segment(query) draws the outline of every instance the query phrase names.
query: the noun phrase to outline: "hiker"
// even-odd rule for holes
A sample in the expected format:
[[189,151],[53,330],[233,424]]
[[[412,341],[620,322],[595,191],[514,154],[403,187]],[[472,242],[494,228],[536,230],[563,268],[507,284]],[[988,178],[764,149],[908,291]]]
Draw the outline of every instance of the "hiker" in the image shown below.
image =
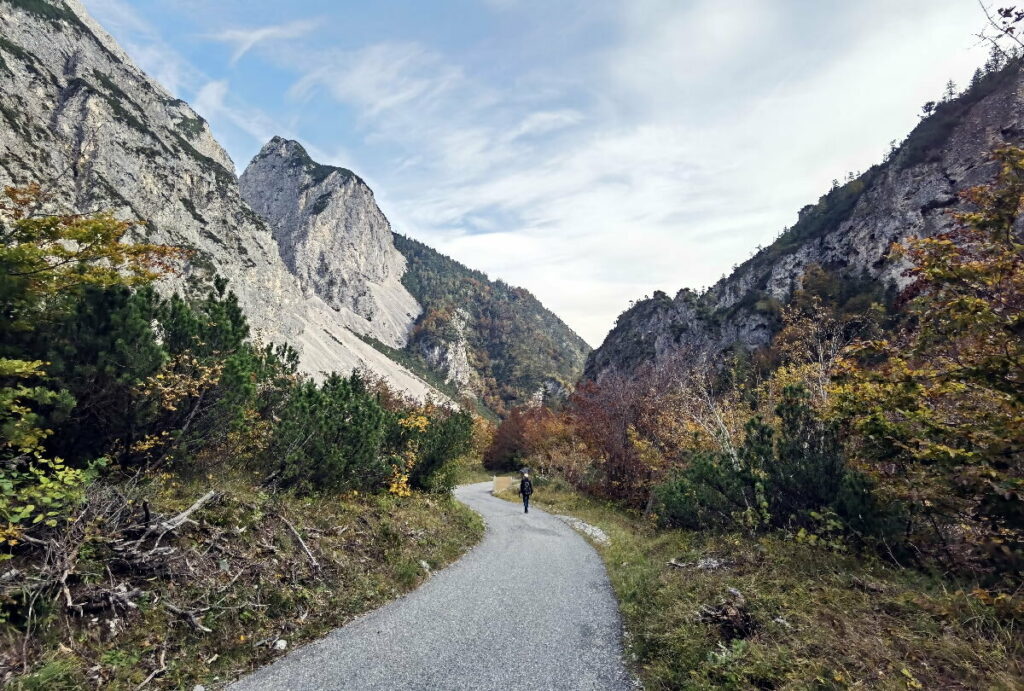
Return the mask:
[[529,475],[529,473],[524,471],[520,484],[519,493],[522,497],[524,505],[524,513],[528,513],[529,509],[529,501],[533,491],[533,487]]

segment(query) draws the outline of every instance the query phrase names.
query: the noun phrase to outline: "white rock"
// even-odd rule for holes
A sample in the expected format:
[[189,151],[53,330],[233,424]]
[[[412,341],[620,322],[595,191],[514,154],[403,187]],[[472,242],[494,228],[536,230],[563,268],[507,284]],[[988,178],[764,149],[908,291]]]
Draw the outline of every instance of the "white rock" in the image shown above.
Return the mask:
[[399,388],[421,398],[434,391],[423,381],[359,339],[351,330],[376,333],[385,343],[402,343],[404,327],[418,311],[413,299],[395,286],[401,275],[401,256],[374,242],[380,223],[386,225],[367,188],[351,183],[350,196],[332,203],[351,220],[378,224],[340,250],[367,262],[365,284],[354,278],[352,294],[326,290],[292,276],[270,228],[242,199],[231,160],[201,117],[140,70],[76,1],[62,20],[45,17],[19,3],[0,3],[0,34],[5,40],[0,55],[0,186],[41,182],[53,192],[51,210],[113,210],[119,217],[146,220],[137,235],[149,241],[192,247],[196,251],[184,275],[163,282],[162,290],[205,291],[202,278],[218,274],[228,279],[248,318],[254,336],[265,342],[288,342],[300,352],[302,370],[315,376],[331,371],[348,372],[361,366],[381,374]]
[[394,246],[390,224],[375,202],[372,191],[357,175],[346,169],[315,163],[298,142],[275,137],[262,148],[239,179],[241,195],[269,224],[284,261],[306,292],[316,294],[353,330],[371,336],[392,347],[400,348],[406,345],[408,330],[423,309],[401,283],[407,262]]

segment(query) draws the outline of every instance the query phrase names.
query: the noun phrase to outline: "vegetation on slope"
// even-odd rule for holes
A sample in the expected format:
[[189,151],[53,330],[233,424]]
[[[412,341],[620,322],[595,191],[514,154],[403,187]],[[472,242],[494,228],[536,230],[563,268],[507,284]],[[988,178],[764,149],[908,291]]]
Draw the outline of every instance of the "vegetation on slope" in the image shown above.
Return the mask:
[[782,257],[791,253],[807,243],[833,232],[846,220],[861,197],[884,172],[891,169],[900,170],[937,159],[958,124],[963,122],[968,111],[986,97],[1009,86],[1020,75],[1021,58],[1006,59],[1001,53],[995,52],[983,69],[978,71],[972,81],[962,93],[948,92],[943,100],[926,104],[921,121],[898,146],[894,146],[885,162],[874,166],[859,175],[851,175],[844,184],[835,181],[832,189],[821,197],[816,204],[806,206],[800,213],[798,221],[792,226],[784,230],[772,244],[760,250],[752,257],[737,268],[738,273],[749,269],[760,278],[755,289],[763,290],[768,269]]
[[488,425],[466,412],[409,400],[368,377],[331,375],[319,384],[296,373],[297,354],[288,347],[254,344],[238,302],[220,279],[196,300],[159,296],[151,286],[189,252],[164,246],[123,242],[132,225],[107,215],[39,215],[43,199],[38,186],[7,190],[0,205],[0,619],[0,680],[30,689],[80,684],[181,686],[194,680],[234,674],[268,658],[275,642],[301,640],[416,584],[427,568],[448,562],[482,531],[477,520],[446,498],[467,457],[477,449]]
[[[479,376],[479,389],[474,391],[489,409],[503,417],[512,406],[525,402],[548,381],[571,385],[579,377],[588,348],[585,342],[548,310],[528,291],[489,279],[481,272],[472,270],[415,240],[395,234],[395,246],[409,261],[402,283],[425,309],[413,328],[407,351],[424,360],[426,352],[466,338],[470,365]],[[463,334],[455,327],[460,309],[466,312],[467,322]]]
[[[609,545],[594,545],[605,563],[625,620],[627,657],[646,689],[677,689],[1016,688],[1024,684],[1024,651],[1016,624],[1006,602],[971,591],[971,585],[900,567],[879,558],[822,548],[779,533],[761,535],[658,528],[656,520],[574,491],[562,481],[537,478],[533,503],[554,513],[574,515],[602,529],[610,539]],[[510,492],[502,498],[518,501]]]
[[[491,469],[529,466],[631,514],[620,550],[609,556],[609,566],[636,636],[633,645],[653,687],[758,686],[1014,687],[1021,684],[1024,554],[1024,245],[1017,230],[1024,207],[1024,149],[1004,148],[992,154],[1000,172],[993,184],[967,190],[953,231],[925,239],[910,239],[896,251],[908,260],[911,283],[889,308],[848,293],[823,269],[812,267],[781,316],[782,326],[768,348],[724,362],[698,350],[633,374],[581,385],[564,411],[528,408],[514,411],[497,431],[484,459]],[[724,563],[713,567],[694,564],[704,556]]]

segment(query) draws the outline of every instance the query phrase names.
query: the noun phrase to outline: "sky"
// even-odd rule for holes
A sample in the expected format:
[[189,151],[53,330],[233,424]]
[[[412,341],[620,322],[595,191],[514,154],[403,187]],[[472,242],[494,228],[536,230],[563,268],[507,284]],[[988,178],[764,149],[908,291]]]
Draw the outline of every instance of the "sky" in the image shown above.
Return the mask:
[[799,209],[825,193],[832,180],[871,166],[914,127],[923,102],[939,98],[948,79],[963,86],[988,54],[975,37],[985,20],[975,0],[623,0],[304,0],[84,0],[85,5],[142,68],[204,116],[240,171],[274,134],[299,140],[316,160],[352,169],[367,181],[396,231],[419,239],[475,269],[528,289],[592,345],[598,346],[622,310],[647,294],[708,287],[795,221]]

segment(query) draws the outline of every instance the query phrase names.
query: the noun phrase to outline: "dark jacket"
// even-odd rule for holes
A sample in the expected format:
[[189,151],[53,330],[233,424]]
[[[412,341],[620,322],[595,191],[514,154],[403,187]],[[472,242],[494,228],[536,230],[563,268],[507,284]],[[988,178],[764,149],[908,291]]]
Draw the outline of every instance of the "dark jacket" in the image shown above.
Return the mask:
[[522,477],[520,484],[519,493],[522,495],[529,496],[533,494],[533,489],[531,480],[527,477]]

